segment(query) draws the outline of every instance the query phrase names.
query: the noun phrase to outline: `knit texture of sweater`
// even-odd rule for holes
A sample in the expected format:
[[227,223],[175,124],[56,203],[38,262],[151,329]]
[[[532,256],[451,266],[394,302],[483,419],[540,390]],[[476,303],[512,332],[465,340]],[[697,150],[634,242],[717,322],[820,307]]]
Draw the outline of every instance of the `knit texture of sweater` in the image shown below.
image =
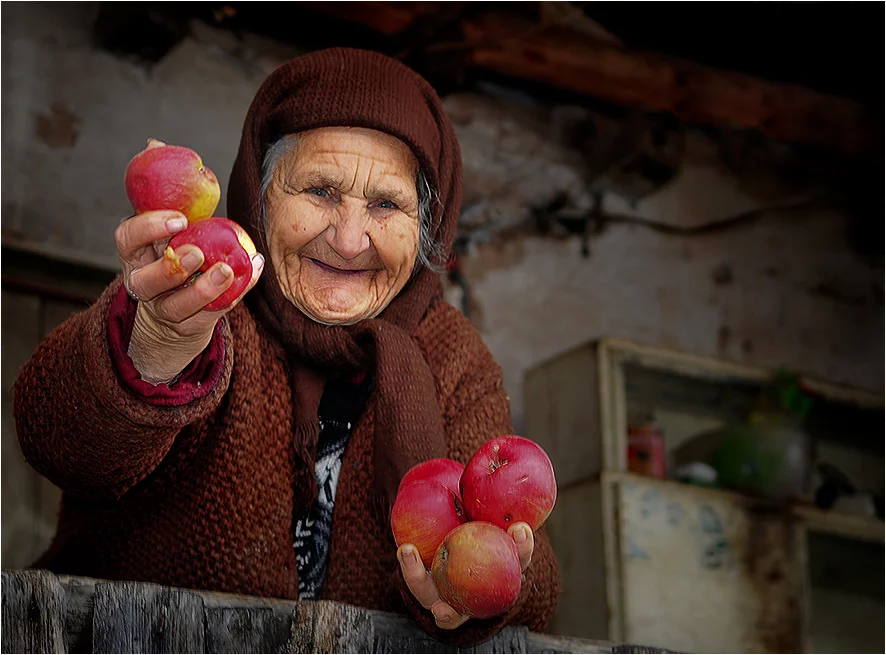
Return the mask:
[[[131,360],[118,364],[120,343],[127,343],[136,309],[116,280],[92,307],[66,321],[47,336],[23,369],[14,387],[14,413],[22,451],[30,464],[63,491],[57,534],[47,553],[34,565],[54,572],[116,580],[144,580],[160,584],[285,599],[298,599],[297,569],[292,537],[293,517],[303,516],[309,508],[295,506],[292,398],[287,356],[244,305],[238,306],[221,321],[207,352],[216,354],[217,364],[195,361],[176,384],[185,386],[174,401],[164,397],[164,388],[133,382]],[[555,607],[559,585],[556,562],[543,527],[536,535],[536,548],[518,601],[509,612],[493,619],[469,621],[455,631],[440,630],[408,591],[400,573],[388,517],[373,492],[376,418],[371,394],[346,446],[339,477],[322,598],[408,615],[440,641],[460,645],[481,642],[509,623],[524,624],[536,632],[544,629]],[[444,426],[447,456],[464,464],[484,440],[513,431],[500,369],[469,322],[455,309],[439,299],[430,308],[411,337],[430,367]]]

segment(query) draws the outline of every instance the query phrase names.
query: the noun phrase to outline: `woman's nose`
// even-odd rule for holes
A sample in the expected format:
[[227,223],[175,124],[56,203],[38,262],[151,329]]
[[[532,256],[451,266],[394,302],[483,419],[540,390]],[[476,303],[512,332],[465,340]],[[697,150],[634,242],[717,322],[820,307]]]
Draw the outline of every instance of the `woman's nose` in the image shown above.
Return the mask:
[[333,221],[326,233],[326,240],[330,247],[344,260],[352,260],[370,248],[370,240],[367,230],[368,217],[353,208],[342,207],[338,214],[337,219]]

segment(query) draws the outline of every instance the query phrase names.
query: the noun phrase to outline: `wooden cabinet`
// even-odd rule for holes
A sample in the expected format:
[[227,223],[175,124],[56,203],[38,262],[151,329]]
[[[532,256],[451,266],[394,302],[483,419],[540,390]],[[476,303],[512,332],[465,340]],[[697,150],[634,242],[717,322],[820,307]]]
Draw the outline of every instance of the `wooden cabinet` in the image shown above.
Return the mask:
[[12,389],[22,367],[28,360],[34,350],[50,331],[72,315],[86,309],[113,277],[111,273],[54,261],[31,254],[17,251],[3,246],[3,267],[2,301],[3,307],[2,338],[2,420],[0,426],[2,442],[2,560],[5,567],[26,567],[45,551],[55,533],[60,493],[58,489],[38,474],[25,462],[19,446],[13,412]]
[[883,523],[797,507],[796,512],[801,518],[796,524],[797,544],[798,581],[804,625],[802,646],[805,653],[864,653],[881,652],[884,648],[884,564]]
[[647,480],[639,476],[635,479],[624,478],[614,482],[616,561],[620,571],[618,578],[618,631],[638,636],[640,643],[666,643],[668,648],[685,652],[796,652],[800,634],[797,606],[792,600],[790,554],[794,548],[792,529],[778,512],[767,511],[729,495],[704,493],[690,486]]
[[[640,643],[686,652],[854,652],[883,648],[883,522],[876,518],[815,509],[809,487],[788,500],[777,501],[633,474],[628,471],[627,427],[634,421],[652,420],[662,429],[669,472],[678,448],[700,433],[745,419],[759,393],[774,372],[618,340],[603,340],[560,356],[530,371],[525,382],[528,434],[549,452],[558,477],[559,497],[548,528],[560,562],[563,592],[552,628],[557,634]],[[882,496],[884,473],[883,395],[802,378],[803,388],[815,399],[804,426],[813,445],[814,460],[834,463],[858,484]]]

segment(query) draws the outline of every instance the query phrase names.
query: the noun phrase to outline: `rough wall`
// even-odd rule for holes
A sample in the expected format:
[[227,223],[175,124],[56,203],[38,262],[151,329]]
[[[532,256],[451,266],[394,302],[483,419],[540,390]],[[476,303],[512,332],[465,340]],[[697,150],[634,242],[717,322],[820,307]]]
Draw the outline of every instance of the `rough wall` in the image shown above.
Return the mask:
[[193,23],[192,34],[155,65],[149,67],[114,56],[91,46],[91,30],[97,14],[97,3],[20,3],[3,7],[2,45],[4,90],[2,144],[4,173],[2,183],[3,241],[65,258],[116,268],[113,231],[119,221],[132,213],[123,185],[123,175],[129,159],[145,145],[148,136],[197,149],[222,182],[221,212],[225,206],[224,194],[248,106],[262,81],[277,65],[298,53],[293,49],[247,35],[239,42],[232,34]]
[[[467,310],[504,370],[517,430],[523,430],[523,377],[528,369],[555,355],[601,336],[615,336],[766,367],[785,366],[830,380],[882,391],[884,370],[883,268],[862,258],[850,244],[848,219],[818,170],[799,175],[778,151],[743,162],[723,151],[723,145],[701,135],[686,135],[677,175],[634,203],[613,192],[604,192],[602,213],[631,220],[615,221],[588,239],[589,256],[583,257],[581,236],[540,236],[531,230],[532,207],[544,206],[560,194],[569,208],[590,207],[586,160],[576,159],[576,151],[561,133],[562,112],[516,107],[498,99],[465,96],[446,99],[464,147],[467,216],[477,223],[477,236],[461,263],[468,290]],[[678,231],[724,220],[730,227],[687,234]],[[457,306],[465,302],[464,290],[451,284],[446,295]]]
[[[766,216],[772,219],[723,237],[684,238],[664,237],[636,227],[618,227],[594,242],[591,257],[583,260],[577,239],[561,242],[528,237],[499,247],[485,247],[464,263],[482,334],[504,369],[517,425],[522,421],[522,379],[527,369],[561,352],[598,337],[616,336],[761,366],[787,366],[820,377],[877,390],[883,390],[883,276],[858,265],[842,247],[844,227],[839,216],[813,212],[800,217]],[[452,303],[461,303],[461,290],[451,289],[449,297]]]

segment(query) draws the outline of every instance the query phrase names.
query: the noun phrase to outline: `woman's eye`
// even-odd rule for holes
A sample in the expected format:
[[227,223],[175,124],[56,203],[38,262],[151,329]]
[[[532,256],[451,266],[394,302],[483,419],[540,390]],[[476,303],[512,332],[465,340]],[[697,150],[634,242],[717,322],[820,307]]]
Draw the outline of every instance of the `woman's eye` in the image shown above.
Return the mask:
[[384,209],[397,209],[397,205],[390,201],[386,200],[382,200],[377,203],[377,207]]
[[308,193],[315,196],[319,198],[326,198],[330,197],[329,191],[324,188],[311,188],[307,190],[307,194]]

